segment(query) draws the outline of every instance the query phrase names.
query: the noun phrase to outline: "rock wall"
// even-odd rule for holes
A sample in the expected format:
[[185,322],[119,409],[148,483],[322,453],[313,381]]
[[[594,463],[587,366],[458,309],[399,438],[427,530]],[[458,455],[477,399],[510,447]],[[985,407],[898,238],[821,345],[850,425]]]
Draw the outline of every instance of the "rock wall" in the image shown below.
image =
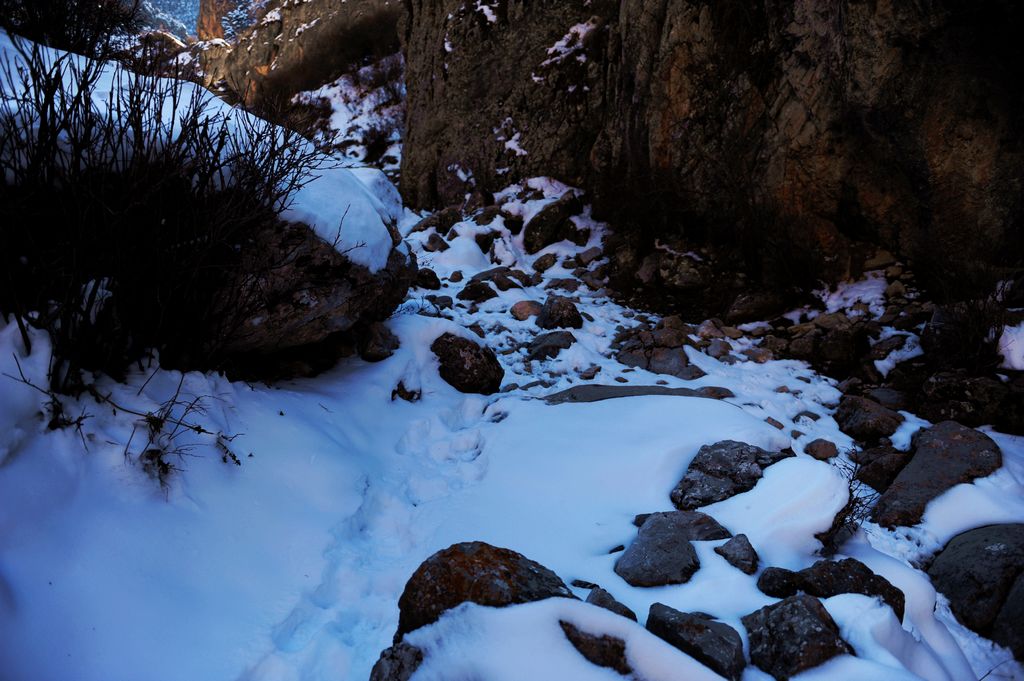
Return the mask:
[[633,0],[569,3],[552,0],[405,0],[404,46],[407,62],[408,109],[402,175],[405,201],[420,207],[459,203],[473,189],[494,190],[524,176],[550,175],[588,190],[599,213],[644,239],[676,237],[729,242],[741,250],[752,269],[807,265],[834,279],[858,267],[856,242],[875,242],[941,271],[981,263],[1011,265],[1020,259],[1024,110],[1019,82],[1024,82],[1024,51],[1012,27],[1021,25],[1024,10],[1012,1],[898,0]]

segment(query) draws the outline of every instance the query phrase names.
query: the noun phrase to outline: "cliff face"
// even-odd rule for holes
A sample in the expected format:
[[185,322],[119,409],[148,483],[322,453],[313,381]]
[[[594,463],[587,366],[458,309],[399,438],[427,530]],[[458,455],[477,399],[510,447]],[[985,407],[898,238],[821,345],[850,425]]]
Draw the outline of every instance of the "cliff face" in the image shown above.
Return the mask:
[[402,173],[405,200],[419,207],[460,202],[467,191],[466,174],[478,189],[496,189],[514,179],[543,173],[588,189],[600,211],[631,231],[651,237],[726,238],[748,252],[748,260],[805,260],[833,278],[854,267],[851,242],[870,241],[941,267],[975,260],[1000,263],[1020,254],[1022,202],[1022,68],[1024,52],[1011,30],[1024,16],[1013,2],[845,0],[823,3],[812,0],[624,0],[619,2],[408,0],[403,36],[407,62],[408,114]]

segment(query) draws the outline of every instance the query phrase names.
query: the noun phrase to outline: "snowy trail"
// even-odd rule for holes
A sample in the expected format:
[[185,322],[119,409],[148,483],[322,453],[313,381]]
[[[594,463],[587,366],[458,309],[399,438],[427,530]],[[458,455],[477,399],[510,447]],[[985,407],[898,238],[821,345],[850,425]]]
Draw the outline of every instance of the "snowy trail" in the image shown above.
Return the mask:
[[[774,600],[712,550],[723,541],[695,542],[702,567],[687,585],[632,588],[613,572],[614,548],[635,538],[634,514],[671,509],[668,495],[701,445],[732,438],[774,450],[790,446],[798,455],[772,466],[753,489],[704,509],[734,533],[747,533],[765,564],[798,569],[818,560],[816,533],[826,529],[846,499],[846,482],[836,467],[804,455],[804,445],[821,436],[846,451],[854,445],[830,416],[840,394],[833,383],[796,361],[726,363],[687,347],[688,360],[708,374],[691,382],[624,366],[610,356],[616,329],[653,321],[582,285],[574,294],[586,319],[574,345],[549,361],[527,362],[521,347],[539,332],[533,320],[515,321],[507,311],[518,300],[544,300],[553,281],[574,276],[558,263],[535,285],[511,288],[475,308],[455,306],[439,317],[417,289],[388,325],[402,342],[393,357],[374,365],[350,358],[321,376],[266,388],[190,373],[184,383],[188,395],[209,396],[203,424],[230,435],[242,466],[223,463],[209,442],[198,441],[166,493],[123,455],[135,418],[101,413],[86,426],[87,453],[75,432],[44,433],[34,414],[39,400],[19,387],[7,397],[2,443],[13,453],[0,468],[0,655],[11,680],[288,681],[363,680],[396,629],[398,595],[423,559],[456,541],[481,540],[518,551],[571,580],[599,583],[643,617],[652,602],[711,613],[746,635],[738,618]],[[996,435],[1008,464],[990,478],[956,488],[930,506],[925,525],[897,534],[869,525],[843,548],[907,593],[907,616],[902,629],[890,610],[863,596],[837,596],[824,603],[857,652],[805,673],[800,679],[964,679],[978,676],[1007,655],[951,621],[925,576],[908,562],[933,551],[963,526],[1024,518],[1024,508],[1011,502],[1024,491],[1024,439]],[[465,280],[500,263],[529,271],[537,256],[552,252],[563,260],[599,243],[603,228],[585,214],[576,220],[591,229],[590,243],[580,247],[563,242],[530,257],[502,224],[460,223],[443,254],[424,251],[428,233],[408,234],[412,249],[445,281],[458,269]],[[445,331],[477,340],[477,324],[518,389],[488,397],[460,394],[440,379],[430,343]],[[596,365],[593,384],[729,389],[735,396],[724,400],[671,396],[646,396],[552,406],[539,398],[586,382],[579,375]],[[104,386],[126,402],[153,409],[175,391],[178,373],[133,374],[124,385]],[[568,189],[551,181],[537,181],[542,197],[516,204],[527,219]],[[540,605],[519,617],[587,617],[590,605]],[[510,620],[472,614],[482,631],[518,631]],[[476,235],[498,229],[493,262],[477,247]],[[398,382],[423,393],[415,404],[391,397]],[[910,418],[893,440],[905,444],[922,421]],[[0,327],[2,347],[15,347],[16,328]],[[695,678],[669,663],[660,678]],[[1024,678],[1012,663],[990,678]],[[506,652],[526,659],[533,636]],[[35,355],[21,360],[31,374],[44,369]],[[650,660],[684,659],[654,646]],[[746,337],[730,341],[736,354],[754,344]],[[447,282],[439,294],[454,295],[463,285]],[[864,286],[848,293],[849,301],[870,294]],[[750,666],[745,681],[769,678]],[[0,357],[0,370],[12,372],[10,357]],[[405,232],[417,217],[407,213]]]

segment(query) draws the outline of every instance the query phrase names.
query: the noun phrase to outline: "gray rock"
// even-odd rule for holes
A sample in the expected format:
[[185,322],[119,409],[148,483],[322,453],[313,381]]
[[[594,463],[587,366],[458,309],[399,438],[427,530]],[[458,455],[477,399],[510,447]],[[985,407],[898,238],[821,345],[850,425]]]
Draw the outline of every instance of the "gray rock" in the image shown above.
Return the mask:
[[618,601],[607,591],[599,587],[595,586],[587,597],[586,602],[610,611],[637,622],[637,616],[633,611],[623,604]]
[[684,613],[660,603],[653,603],[645,626],[649,631],[698,661],[720,675],[733,681],[739,681],[746,663],[743,654],[743,643],[738,633],[731,627],[700,613]]
[[711,517],[698,512],[676,511],[649,514],[643,521],[637,537],[617,560],[613,570],[632,586],[657,586],[687,582],[700,567],[699,559],[690,541],[727,538],[731,535]]
[[912,452],[898,450],[890,446],[879,446],[859,453],[857,460],[860,465],[855,474],[856,479],[865,483],[879,492],[885,492],[912,457]]
[[972,630],[1010,648],[1018,659],[1024,659],[1024,600],[1024,524],[987,525],[953,537],[927,570],[935,588],[949,599],[951,608],[959,621]]
[[758,556],[745,534],[737,534],[721,546],[715,548],[714,551],[720,555],[731,565],[746,574],[751,575],[756,572],[759,560]]
[[750,660],[756,666],[780,681],[784,681],[801,672],[818,666],[838,655],[854,653],[848,644],[840,637],[838,627],[825,608],[816,598],[806,595],[796,595],[742,617],[742,622],[748,633]]
[[399,339],[382,322],[375,322],[366,326],[357,336],[357,348],[361,358],[370,362],[377,362],[389,358],[400,345]]
[[470,340],[456,336],[450,333],[444,333],[431,344],[431,349],[440,361],[440,375],[447,382],[461,392],[470,393],[491,394],[497,392],[505,373],[493,351]]
[[800,591],[822,599],[845,593],[852,593],[880,597],[892,608],[898,619],[903,620],[905,601],[903,593],[884,578],[874,573],[864,564],[852,557],[838,561],[822,560],[798,572],[773,567],[765,569],[758,581],[758,587],[763,593],[778,598],[790,597]]
[[442,287],[440,281],[436,273],[432,269],[422,267],[417,271],[416,282],[417,287],[429,290],[438,290]]
[[408,681],[422,664],[423,658],[423,651],[402,641],[384,650],[372,670],[370,676],[370,681]]
[[989,475],[1002,465],[1002,456],[999,448],[993,440],[983,433],[951,421],[946,421],[919,432],[913,437],[914,455],[879,499],[872,513],[872,521],[889,528],[914,525],[921,521],[927,503],[955,485],[970,482],[977,478]]
[[498,294],[488,283],[481,281],[469,281],[456,296],[458,299],[469,302],[480,303],[496,298]]
[[785,458],[795,455],[789,451],[772,453],[749,444],[729,440],[701,447],[683,478],[672,491],[670,496],[673,503],[678,509],[689,510],[713,503],[752,489],[761,478],[765,468]]
[[713,386],[706,386],[698,389],[682,388],[672,388],[664,386],[622,385],[580,385],[546,396],[545,400],[550,404],[573,403],[588,403],[611,399],[652,395],[665,396],[699,397],[711,399],[723,399],[735,396],[729,389]]
[[539,335],[533,339],[528,348],[527,359],[534,361],[548,359],[555,357],[564,349],[568,348],[577,341],[575,337],[570,331],[555,331]]

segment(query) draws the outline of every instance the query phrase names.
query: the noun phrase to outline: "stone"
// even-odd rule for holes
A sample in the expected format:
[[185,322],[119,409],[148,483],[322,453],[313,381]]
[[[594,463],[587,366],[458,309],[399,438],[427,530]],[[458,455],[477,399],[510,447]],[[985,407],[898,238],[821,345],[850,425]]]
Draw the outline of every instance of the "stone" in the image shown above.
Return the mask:
[[726,340],[717,338],[712,340],[711,340],[706,351],[708,355],[714,358],[719,359],[731,353],[733,347]]
[[561,350],[569,348],[576,340],[575,336],[569,331],[555,331],[539,335],[528,345],[527,359],[533,361],[553,358],[559,354]]
[[1018,659],[1024,658],[1024,619],[1016,616],[1020,614],[1022,581],[1024,577],[1024,524],[1002,524],[985,526],[962,533],[953,538],[937,556],[928,569],[928,574],[935,588],[949,599],[951,609],[960,622],[972,630],[1010,648]]
[[381,322],[373,322],[362,329],[357,336],[357,350],[361,358],[369,362],[379,362],[391,356],[400,345],[399,339]]
[[767,595],[776,598],[783,598],[793,595],[802,589],[803,580],[799,573],[786,569],[772,566],[765,569],[759,577],[757,583],[758,589]]
[[906,393],[891,388],[881,387],[871,389],[866,392],[865,396],[883,406],[891,410],[896,411],[906,409],[908,405],[908,401]]
[[464,602],[469,602],[491,607],[501,607],[541,600],[553,597],[575,598],[560,578],[547,568],[511,550],[492,546],[483,542],[467,542],[453,545],[434,554],[421,564],[407,582],[399,601],[399,623],[395,638],[397,644],[406,633],[435,622],[446,611]]
[[513,304],[509,311],[512,317],[520,321],[524,321],[532,317],[540,314],[542,307],[540,303],[530,300],[523,300]]
[[384,650],[372,669],[370,676],[370,681],[409,681],[422,663],[424,655],[422,650],[404,642],[399,642]]
[[646,626],[649,631],[722,676],[733,681],[739,681],[746,663],[743,653],[743,644],[739,634],[731,627],[700,613],[685,613],[660,603],[654,603],[650,608]]
[[456,296],[459,300],[476,303],[481,303],[495,298],[499,295],[489,284],[481,281],[469,281]]
[[632,610],[618,601],[607,591],[599,587],[595,586],[587,597],[586,602],[610,611],[637,622],[637,616]]
[[520,270],[504,266],[494,268],[483,271],[475,275],[470,279],[470,283],[481,282],[486,282],[490,283],[499,291],[506,291],[515,288],[521,288],[532,283],[531,276]]
[[723,539],[731,535],[710,516],[697,512],[677,511],[650,514],[643,518],[637,537],[626,549],[615,563],[614,571],[632,586],[660,586],[687,582],[701,566],[695,550],[690,542],[694,540]]
[[537,325],[543,329],[570,328],[580,329],[583,325],[583,320],[575,304],[567,298],[555,295],[549,295],[536,319]]
[[719,547],[715,547],[714,551],[725,559],[731,565],[745,574],[751,575],[756,572],[759,560],[758,555],[745,534],[737,534]]
[[549,269],[555,265],[557,261],[557,256],[551,252],[538,257],[534,262],[533,269],[537,272],[543,272]]
[[733,324],[739,324],[770,319],[783,311],[784,301],[776,294],[764,291],[747,291],[738,295],[730,307],[725,317],[726,322]]
[[838,455],[838,450],[835,444],[830,441],[819,438],[805,445],[804,450],[807,454],[820,461],[826,461],[835,457]]
[[743,617],[742,622],[748,633],[750,662],[779,681],[784,681],[802,672],[820,665],[838,655],[852,654],[853,650],[840,636],[838,627],[823,605],[814,597],[806,595],[794,595]]
[[855,478],[879,492],[885,492],[899,473],[911,459],[911,452],[898,450],[890,446],[884,445],[862,452],[857,460],[861,464],[855,474]]
[[879,597],[892,608],[897,618],[902,621],[904,614],[905,597],[903,593],[884,578],[874,573],[864,564],[852,557],[837,561],[822,560],[800,571],[800,589],[808,594],[821,598],[827,598],[844,593],[853,593]]
[[441,283],[436,273],[432,269],[422,267],[417,271],[416,282],[417,287],[429,290],[439,290],[441,287]]
[[624,676],[630,676],[633,672],[626,655],[626,645],[622,639],[607,635],[596,635],[584,632],[572,624],[561,620],[559,623],[566,637],[583,657],[597,666],[610,668]]
[[699,397],[711,399],[722,399],[735,396],[729,389],[713,386],[706,386],[698,389],[682,388],[672,388],[664,386],[622,385],[582,385],[573,387],[545,397],[545,401],[550,404],[573,403],[588,403],[611,399],[651,395],[662,395],[688,397]]
[[884,359],[894,352],[903,348],[906,344],[907,340],[907,336],[903,335],[895,335],[878,342],[871,346],[869,355],[871,359],[878,360]]
[[450,333],[444,333],[432,343],[431,350],[439,358],[440,366],[439,373],[444,380],[461,392],[467,393],[492,394],[498,391],[504,375],[504,371],[492,350],[467,339],[456,336]]
[[841,430],[855,439],[865,442],[875,442],[881,437],[887,437],[893,434],[904,420],[903,416],[871,400],[861,397],[846,395],[841,401],[839,407],[834,416]]
[[451,248],[446,241],[441,236],[436,233],[431,233],[423,245],[423,249],[428,252],[443,252]]
[[688,468],[684,476],[670,494],[673,505],[682,510],[690,510],[723,500],[753,488],[763,475],[763,470],[781,459],[795,455],[791,452],[769,452],[753,445],[727,440],[715,444],[702,446]]
[[872,520],[884,527],[911,526],[920,522],[927,503],[955,485],[969,482],[992,473],[1002,465],[1002,454],[997,444],[985,434],[952,421],[947,421],[918,432],[913,439],[914,455],[883,494],[872,511]]
[[581,267],[588,267],[593,262],[601,257],[603,253],[602,249],[598,246],[594,246],[578,254],[576,258]]
[[582,213],[583,204],[571,189],[555,201],[542,208],[525,226],[524,243],[527,253],[532,254],[536,253],[545,247],[566,238],[571,238],[576,229],[571,221],[571,217]]

